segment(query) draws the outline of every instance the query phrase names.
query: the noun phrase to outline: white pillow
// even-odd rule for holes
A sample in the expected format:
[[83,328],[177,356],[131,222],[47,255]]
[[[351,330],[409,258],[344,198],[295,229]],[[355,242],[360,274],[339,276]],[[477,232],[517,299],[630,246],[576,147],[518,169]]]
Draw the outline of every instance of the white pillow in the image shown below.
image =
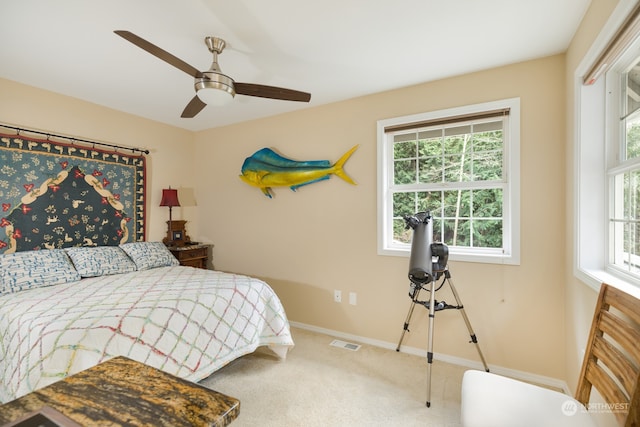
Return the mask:
[[29,251],[0,255],[0,294],[11,293],[33,288],[47,286],[80,280],[80,275],[75,269],[65,251],[61,249]]
[[120,246],[129,256],[133,261],[139,271],[166,266],[175,266],[179,265],[179,262],[162,242],[133,242],[120,245]]
[[136,266],[123,250],[117,246],[100,246],[96,247],[76,247],[66,248],[65,250],[71,259],[78,273],[83,277],[91,277],[124,273],[131,272],[136,270]]

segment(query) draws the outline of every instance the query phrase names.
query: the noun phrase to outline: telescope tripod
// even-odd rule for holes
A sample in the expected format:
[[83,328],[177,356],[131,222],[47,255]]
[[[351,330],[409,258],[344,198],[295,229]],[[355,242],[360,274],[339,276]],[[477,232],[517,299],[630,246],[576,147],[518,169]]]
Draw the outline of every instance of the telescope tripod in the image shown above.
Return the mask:
[[418,298],[420,292],[423,288],[422,284],[416,284],[410,294],[412,299],[405,323],[403,329],[396,351],[399,351],[405,334],[409,329],[409,323],[416,304],[422,305],[429,310],[428,345],[427,360],[428,364],[427,369],[427,397],[426,406],[430,408],[431,382],[431,370],[433,358],[433,334],[434,328],[435,312],[448,309],[456,309],[460,311],[470,335],[471,341],[475,346],[484,367],[485,371],[490,372],[477,341],[477,339],[469,320],[465,312],[459,296],[451,280],[451,275],[447,267],[443,272],[445,280],[449,285],[455,299],[457,305],[450,305],[443,301],[439,302],[435,299],[436,286],[436,277],[430,283],[430,301],[420,301]]

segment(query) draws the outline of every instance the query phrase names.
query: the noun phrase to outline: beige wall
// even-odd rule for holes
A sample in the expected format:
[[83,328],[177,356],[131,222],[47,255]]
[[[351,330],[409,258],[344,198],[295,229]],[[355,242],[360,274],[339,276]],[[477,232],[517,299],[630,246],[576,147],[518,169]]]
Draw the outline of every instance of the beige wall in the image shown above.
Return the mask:
[[[396,344],[409,307],[407,271],[408,258],[378,256],[376,242],[376,120],[511,97],[521,97],[522,264],[518,266],[450,262],[452,277],[489,363],[557,378],[564,378],[564,335],[563,296],[565,215],[564,166],[565,104],[564,55],[557,56],[415,86],[256,121],[199,132],[196,136],[196,184],[200,199],[202,235],[214,242],[215,268],[265,277],[282,299],[290,320]],[[328,159],[333,162],[354,144],[361,145],[346,166],[346,170],[359,184],[353,187],[336,177],[301,188],[295,193],[286,188],[276,188],[273,200],[238,179],[243,159],[264,146],[296,159]],[[436,315],[434,352],[478,361],[460,314],[452,311]],[[426,350],[427,311],[417,308],[405,344]],[[333,289],[343,290],[343,303],[333,303]],[[347,292],[357,292],[357,306],[348,305]],[[453,303],[453,298],[444,292],[437,297]]]
[[[193,176],[189,172],[192,167],[194,133],[109,109],[69,97],[41,90],[6,80],[0,78],[0,123],[7,124],[69,136],[121,145],[148,148],[151,152],[147,159],[147,239],[152,240],[161,240],[165,235],[167,227],[168,210],[159,206],[162,189],[169,186],[193,188]],[[174,208],[174,219],[180,219],[183,214],[189,219],[196,215],[195,208]],[[0,128],[0,133],[7,130]]]
[[[567,142],[566,146],[567,160],[566,176],[567,196],[567,224],[566,245],[568,249],[566,255],[565,305],[566,339],[565,343],[566,361],[566,380],[572,391],[576,388],[583,356],[582,352],[587,340],[597,294],[593,289],[576,279],[573,274],[573,266],[574,250],[573,243],[575,238],[573,226],[576,216],[573,205],[574,199],[573,175],[574,171],[575,132],[573,126],[567,126]],[[574,99],[575,95],[575,77],[576,70],[609,17],[619,2],[615,0],[593,0],[589,9],[566,54],[567,118],[567,123],[573,124],[575,120]]]

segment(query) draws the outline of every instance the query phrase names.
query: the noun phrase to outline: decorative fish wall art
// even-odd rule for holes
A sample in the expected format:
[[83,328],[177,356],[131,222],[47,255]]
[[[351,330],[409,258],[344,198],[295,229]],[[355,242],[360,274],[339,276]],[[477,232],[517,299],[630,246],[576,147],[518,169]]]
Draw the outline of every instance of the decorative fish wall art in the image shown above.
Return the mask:
[[332,165],[329,160],[298,161],[286,158],[278,154],[269,148],[262,148],[246,159],[242,165],[240,178],[249,185],[260,188],[267,197],[272,198],[271,187],[288,187],[295,191],[302,186],[329,179],[332,174],[338,176],[350,184],[357,185],[343,170],[344,164],[357,149],[358,144],[349,150],[336,162]]

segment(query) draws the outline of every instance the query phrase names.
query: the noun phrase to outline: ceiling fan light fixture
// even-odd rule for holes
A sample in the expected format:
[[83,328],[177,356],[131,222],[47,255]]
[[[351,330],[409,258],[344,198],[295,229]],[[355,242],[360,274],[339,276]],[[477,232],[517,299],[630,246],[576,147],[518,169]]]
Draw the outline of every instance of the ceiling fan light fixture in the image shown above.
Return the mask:
[[201,71],[168,52],[129,31],[123,30],[114,30],[117,35],[161,60],[193,77],[196,95],[191,99],[184,109],[181,115],[182,118],[193,118],[207,105],[222,106],[231,102],[237,93],[243,95],[271,99],[302,102],[309,102],[311,97],[309,93],[278,87],[256,84],[236,82],[222,72],[217,60],[218,55],[222,53],[226,45],[225,40],[215,37],[205,37],[205,43],[213,58],[211,66],[207,71]]
[[196,78],[194,86],[198,97],[203,102],[208,105],[217,106],[222,106],[230,103],[233,99],[235,95],[234,83],[232,79],[223,74],[214,72],[204,72],[204,77]]

